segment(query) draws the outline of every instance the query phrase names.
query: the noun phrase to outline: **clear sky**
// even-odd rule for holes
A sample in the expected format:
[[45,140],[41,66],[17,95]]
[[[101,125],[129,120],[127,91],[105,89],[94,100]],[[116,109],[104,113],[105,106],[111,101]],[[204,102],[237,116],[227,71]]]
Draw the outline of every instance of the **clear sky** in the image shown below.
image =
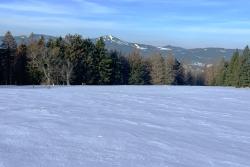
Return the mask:
[[188,48],[205,47],[214,47],[241,48],[250,43],[250,0],[0,0],[0,32],[2,36],[8,29],[15,35],[27,35],[31,32],[53,35],[64,35],[68,33],[78,33],[86,37],[97,37],[101,35],[111,34],[127,41],[151,44],[161,46],[170,44]]

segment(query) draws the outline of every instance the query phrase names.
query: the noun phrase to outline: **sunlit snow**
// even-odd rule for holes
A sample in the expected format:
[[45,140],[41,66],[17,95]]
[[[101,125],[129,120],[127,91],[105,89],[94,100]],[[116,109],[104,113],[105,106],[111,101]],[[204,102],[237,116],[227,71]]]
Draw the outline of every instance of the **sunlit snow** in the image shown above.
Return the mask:
[[171,51],[173,49],[162,47],[158,47],[158,49],[162,50]]
[[134,46],[138,49],[142,50],[146,50],[147,48],[139,46],[138,44],[134,44]]
[[219,87],[182,87],[160,86],[77,86],[75,87],[57,87],[51,88],[33,87],[0,87],[0,167],[131,167],[250,167],[250,89],[225,88]]

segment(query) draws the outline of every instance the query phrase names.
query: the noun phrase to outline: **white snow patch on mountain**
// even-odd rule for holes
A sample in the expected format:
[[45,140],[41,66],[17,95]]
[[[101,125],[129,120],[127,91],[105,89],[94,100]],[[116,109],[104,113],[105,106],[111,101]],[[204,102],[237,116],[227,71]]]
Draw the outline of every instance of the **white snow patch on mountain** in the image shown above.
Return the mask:
[[138,44],[134,44],[134,46],[138,49],[142,50],[146,50],[147,48],[139,46]]
[[110,41],[111,43],[115,43],[121,45],[127,45],[128,47],[129,43],[121,40],[111,35],[105,35],[107,36],[103,36],[104,41]]
[[158,49],[163,50],[169,51],[173,49],[161,47],[158,47]]
[[105,35],[107,36],[103,36],[104,41],[106,41],[117,42],[113,39],[116,38],[111,35]]
[[109,35],[110,40],[112,41],[113,40],[113,36],[111,35]]
[[191,65],[202,67],[206,66],[205,65],[205,64],[200,62],[195,62]]
[[103,36],[104,41],[113,41],[113,36],[111,35],[105,35],[107,36]]

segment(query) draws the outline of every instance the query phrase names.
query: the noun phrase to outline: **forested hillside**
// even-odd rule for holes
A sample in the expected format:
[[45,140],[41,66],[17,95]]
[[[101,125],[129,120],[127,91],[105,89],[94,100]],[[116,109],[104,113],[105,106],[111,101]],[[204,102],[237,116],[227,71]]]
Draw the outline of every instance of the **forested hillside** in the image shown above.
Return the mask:
[[42,36],[39,38],[32,33],[27,41],[17,44],[11,32],[7,32],[3,39],[0,51],[0,84],[5,85],[36,85],[40,84],[53,85],[51,84],[60,85],[80,85],[84,84],[89,85],[147,85],[151,84],[158,85],[214,85],[237,86],[250,86],[250,52],[247,46],[242,55],[237,51],[230,62],[223,60],[220,63],[204,65],[203,67],[195,68],[183,62],[183,60],[176,59],[174,54],[171,52],[166,55],[155,53],[148,57],[142,56],[139,50],[135,49],[132,53],[127,56],[115,50],[110,51],[105,48],[105,40],[101,38],[94,42],[89,39],[84,39],[79,35],[68,35],[64,37],[46,39]]

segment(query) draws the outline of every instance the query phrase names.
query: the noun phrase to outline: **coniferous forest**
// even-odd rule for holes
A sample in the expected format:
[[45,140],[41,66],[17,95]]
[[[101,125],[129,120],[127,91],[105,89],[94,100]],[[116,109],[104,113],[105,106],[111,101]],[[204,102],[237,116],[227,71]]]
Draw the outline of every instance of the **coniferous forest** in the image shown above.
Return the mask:
[[101,37],[95,44],[89,39],[84,39],[79,35],[69,35],[52,40],[46,41],[43,37],[38,40],[34,39],[31,33],[28,43],[17,44],[11,32],[7,32],[3,39],[0,51],[0,85],[38,85],[42,84],[49,85],[200,85],[221,86],[250,87],[250,51],[247,46],[241,55],[237,50],[229,61],[222,60],[216,64],[210,65],[199,69],[195,69],[175,58],[173,54],[165,55],[156,54],[149,57],[142,57],[137,49],[129,55],[124,55],[118,51],[108,51],[105,47],[105,43]]

